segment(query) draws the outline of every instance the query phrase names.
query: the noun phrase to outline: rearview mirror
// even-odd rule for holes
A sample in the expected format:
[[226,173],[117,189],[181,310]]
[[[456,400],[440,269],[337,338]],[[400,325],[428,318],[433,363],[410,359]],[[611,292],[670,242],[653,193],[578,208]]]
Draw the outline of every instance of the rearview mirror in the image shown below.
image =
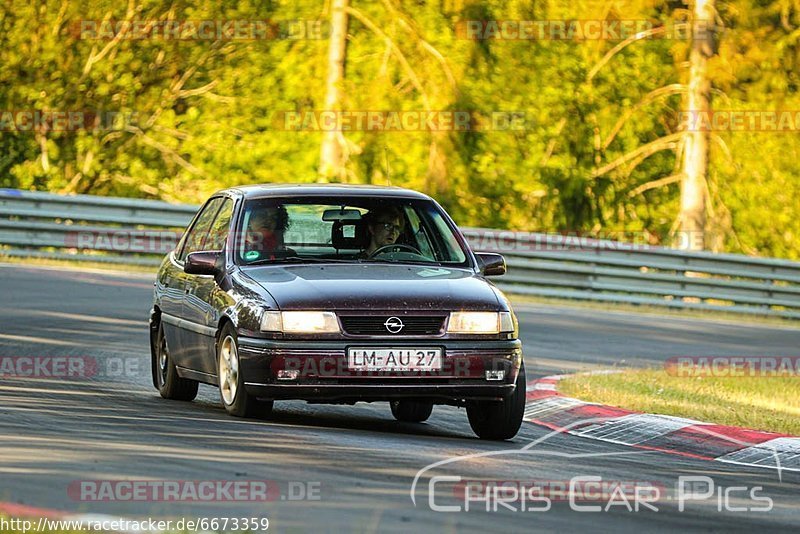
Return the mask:
[[326,209],[323,213],[322,220],[326,222],[347,221],[357,221],[362,219],[362,214],[358,209],[350,208],[341,208],[339,209]]
[[507,271],[505,259],[502,255],[495,253],[476,253],[481,273],[485,276],[497,276],[504,275]]
[[215,276],[222,271],[222,251],[201,251],[188,254],[184,266],[184,272],[188,274],[205,275],[210,275]]

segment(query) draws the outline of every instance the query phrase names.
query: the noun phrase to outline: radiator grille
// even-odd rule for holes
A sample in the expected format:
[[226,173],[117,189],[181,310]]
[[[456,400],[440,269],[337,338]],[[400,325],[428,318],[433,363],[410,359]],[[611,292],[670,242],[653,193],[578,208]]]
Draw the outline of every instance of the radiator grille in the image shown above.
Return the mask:
[[340,316],[343,329],[347,334],[354,335],[387,336],[398,336],[396,337],[427,335],[439,335],[443,333],[444,323],[447,316],[441,315],[407,316],[394,315],[375,315],[371,316]]

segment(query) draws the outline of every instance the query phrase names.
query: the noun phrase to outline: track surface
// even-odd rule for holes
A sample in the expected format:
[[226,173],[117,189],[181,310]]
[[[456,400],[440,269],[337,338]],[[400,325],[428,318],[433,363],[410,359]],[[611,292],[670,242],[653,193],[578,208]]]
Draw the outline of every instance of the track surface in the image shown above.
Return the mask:
[[[224,414],[215,389],[204,385],[197,400],[191,404],[162,400],[150,383],[146,318],[152,300],[151,277],[114,275],[0,264],[0,356],[90,356],[100,361],[100,373],[90,379],[0,378],[0,500],[48,508],[131,517],[268,517],[273,531],[284,532],[462,531],[466,532],[562,530],[571,531],[673,531],[677,529],[786,531],[800,525],[800,474],[761,469],[732,466],[631,449],[572,436],[554,435],[521,454],[520,449],[547,436],[549,431],[527,423],[511,443],[485,443],[473,437],[462,410],[438,406],[428,423],[417,425],[394,422],[386,404],[347,406],[308,405],[301,402],[279,403],[271,420],[236,420]],[[800,355],[800,330],[701,320],[530,306],[518,308],[529,378],[565,371],[659,362],[676,355]],[[664,486],[666,495],[654,511],[630,512],[622,505],[600,513],[578,512],[558,501],[546,512],[485,511],[478,502],[467,513],[434,512],[428,504],[430,477],[442,475],[476,479],[523,480],[567,480],[576,476],[601,476],[605,480],[646,481]],[[286,498],[290,481],[319,487],[319,500],[244,503],[84,502],[68,494],[69,483],[78,480],[146,480],[274,480]],[[673,496],[679,476],[709,476],[717,488],[762,486],[756,493],[774,500],[771,512],[719,511],[718,498],[688,503],[682,512]],[[460,456],[465,459],[424,472],[416,488],[416,507],[409,496],[416,472],[432,463]],[[445,483],[434,494],[438,504],[462,505]],[[727,506],[762,507],[738,492]],[[504,450],[502,455],[466,456]]]

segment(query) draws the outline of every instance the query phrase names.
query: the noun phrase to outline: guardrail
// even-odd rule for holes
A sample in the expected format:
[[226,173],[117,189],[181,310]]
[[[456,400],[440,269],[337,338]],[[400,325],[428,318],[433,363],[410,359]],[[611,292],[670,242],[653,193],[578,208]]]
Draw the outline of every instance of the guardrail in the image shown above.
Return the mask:
[[[463,232],[475,250],[499,252],[506,257],[509,269],[506,275],[495,280],[498,286],[509,293],[566,299],[588,300],[682,308],[715,309],[738,313],[800,318],[800,263],[784,260],[751,257],[742,255],[682,251],[673,249],[561,235],[465,228]],[[157,266],[164,253],[172,248],[198,207],[157,201],[101,197],[85,195],[67,196],[0,188],[0,255],[34,257]]]
[[684,251],[661,247],[549,234],[517,233],[484,229],[463,229],[474,249],[502,253],[507,259],[508,275],[497,279],[497,285],[506,292],[536,296],[698,309],[715,309],[732,312],[800,318],[800,263],[786,260],[753,257],[742,255]]
[[0,188],[0,244],[5,246],[0,253],[8,256],[33,257],[141,265],[159,265],[161,256],[175,244],[181,233],[196,211],[198,206],[172,204],[160,201],[77,195],[68,196]]

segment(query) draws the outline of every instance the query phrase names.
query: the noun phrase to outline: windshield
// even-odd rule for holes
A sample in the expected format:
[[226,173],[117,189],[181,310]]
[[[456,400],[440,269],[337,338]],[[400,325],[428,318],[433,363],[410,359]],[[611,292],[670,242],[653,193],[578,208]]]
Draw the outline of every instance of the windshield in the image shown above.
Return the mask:
[[278,263],[293,263],[329,261],[334,262],[385,262],[467,266],[467,255],[438,207],[432,201],[412,199],[374,198],[333,200],[316,198],[281,198],[253,199],[246,202],[235,245],[237,262],[244,265]]

